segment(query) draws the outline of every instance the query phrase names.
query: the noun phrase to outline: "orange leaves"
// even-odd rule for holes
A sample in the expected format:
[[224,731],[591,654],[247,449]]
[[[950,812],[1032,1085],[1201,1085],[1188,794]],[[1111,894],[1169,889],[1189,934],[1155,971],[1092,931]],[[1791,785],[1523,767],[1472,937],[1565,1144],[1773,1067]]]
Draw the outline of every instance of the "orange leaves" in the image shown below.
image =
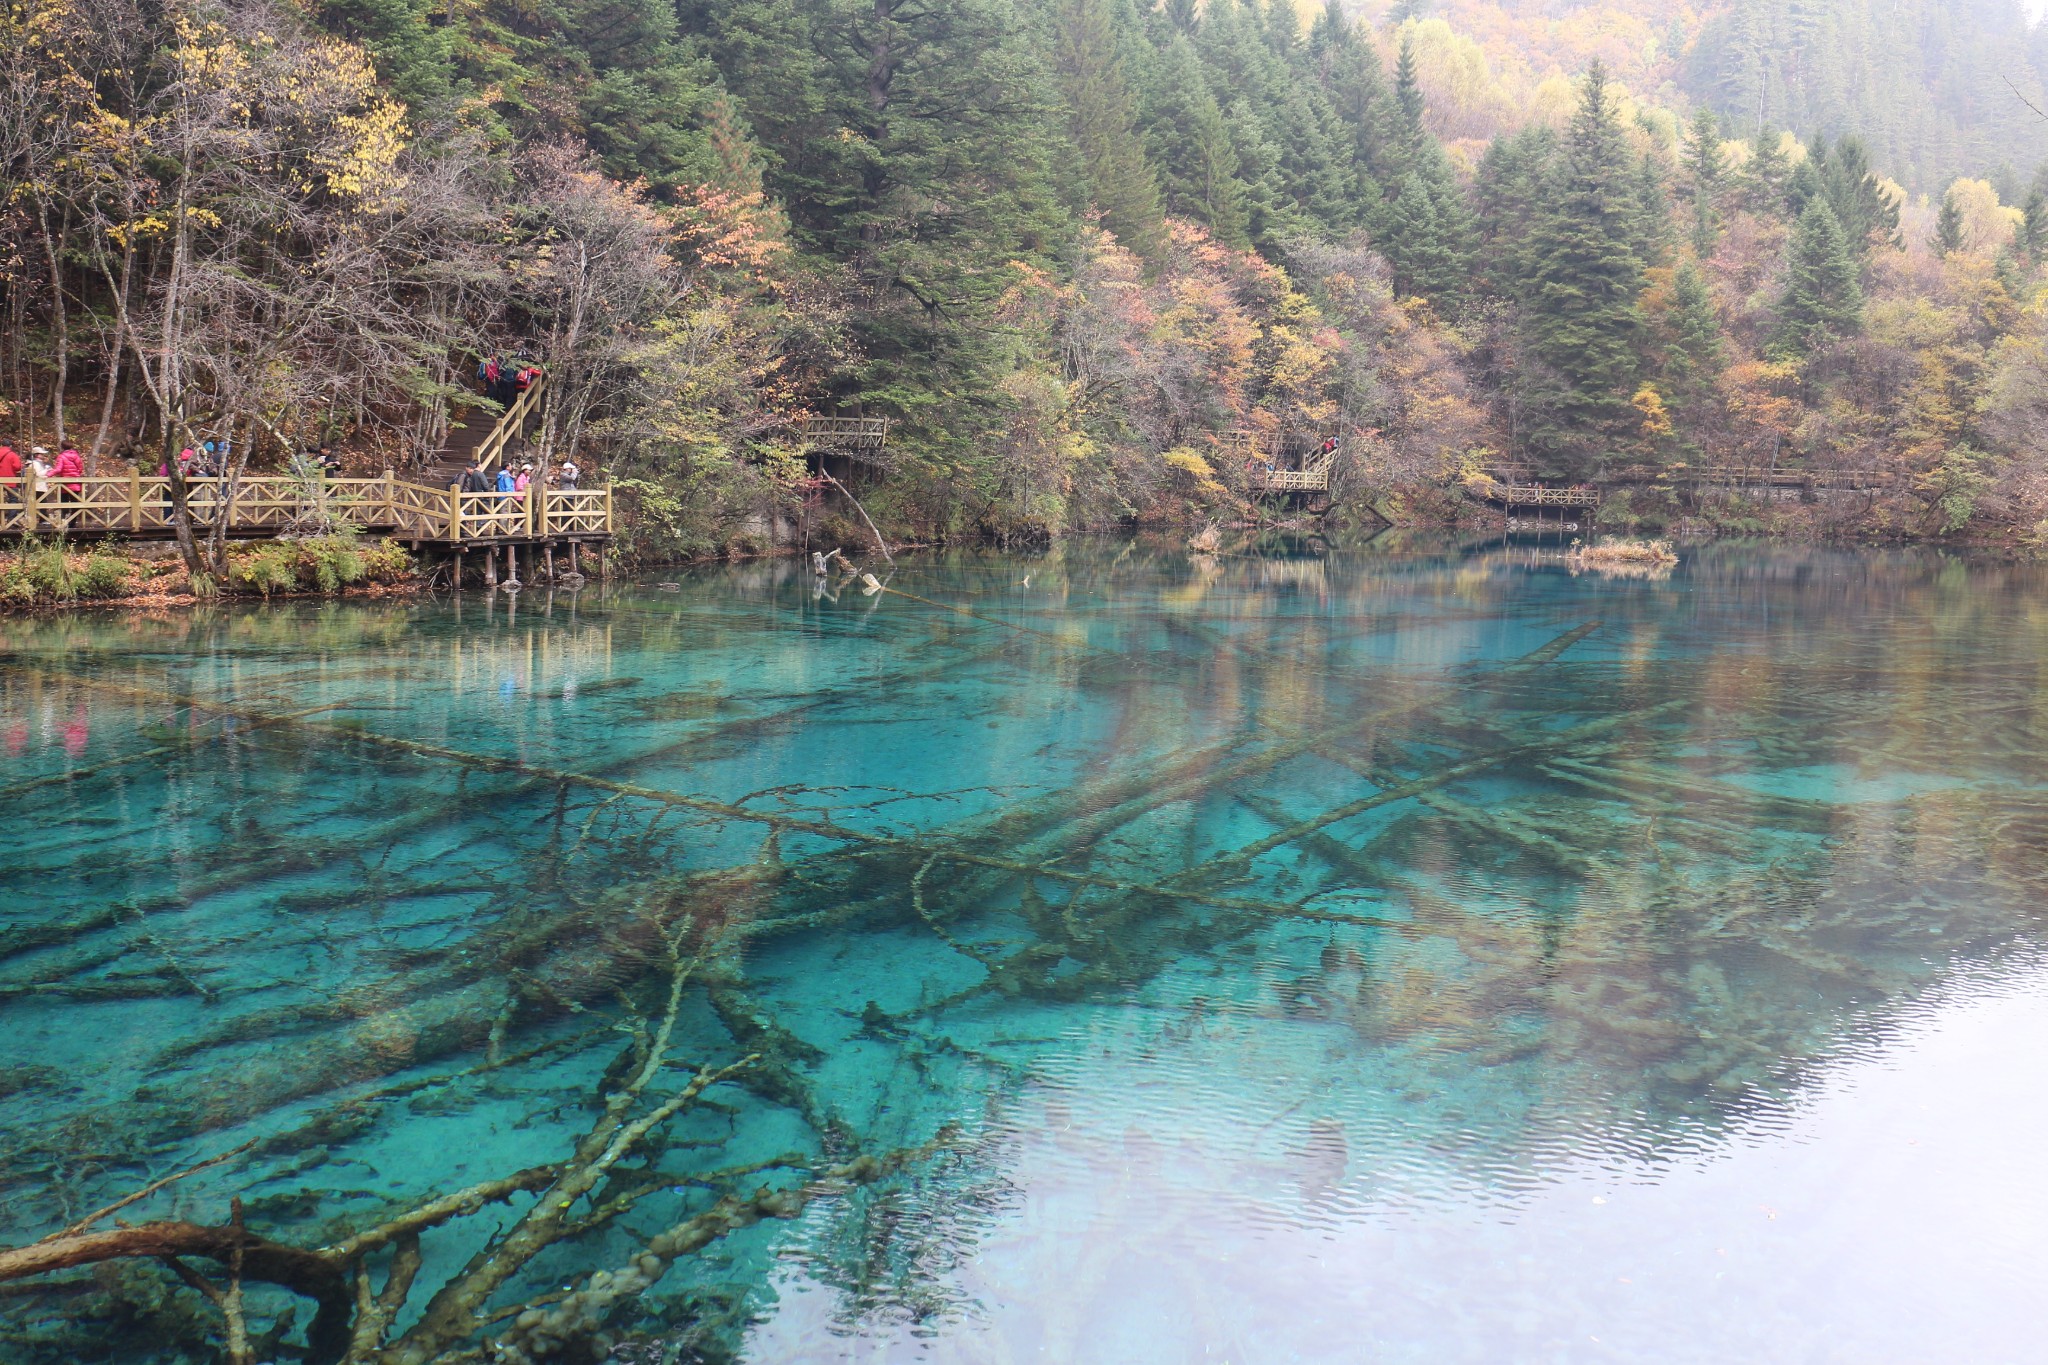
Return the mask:
[[773,270],[788,256],[787,227],[779,212],[760,191],[738,192],[711,185],[699,185],[681,190],[673,216],[677,250],[685,261],[715,273],[738,275],[754,285],[768,284]]

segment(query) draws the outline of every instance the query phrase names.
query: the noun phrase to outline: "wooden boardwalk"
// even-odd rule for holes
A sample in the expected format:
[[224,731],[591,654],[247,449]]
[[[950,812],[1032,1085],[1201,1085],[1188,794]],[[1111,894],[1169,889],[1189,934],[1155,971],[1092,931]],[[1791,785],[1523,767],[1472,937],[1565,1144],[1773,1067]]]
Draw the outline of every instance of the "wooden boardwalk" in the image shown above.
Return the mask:
[[1590,508],[1599,506],[1602,496],[1596,489],[1554,488],[1531,484],[1518,484],[1495,481],[1477,487],[1473,490],[1486,499],[1507,508],[1525,507]]
[[[188,479],[188,504],[195,533],[208,534],[225,516],[230,539],[251,539],[315,533],[340,525],[413,543],[415,548],[438,547],[449,549],[608,543],[614,530],[612,489],[550,489],[534,484],[524,494],[468,493],[403,481],[388,471],[380,477],[319,479],[269,475]],[[173,536],[169,479],[134,474],[47,481],[40,490],[0,486],[0,541],[41,537],[167,539]]]

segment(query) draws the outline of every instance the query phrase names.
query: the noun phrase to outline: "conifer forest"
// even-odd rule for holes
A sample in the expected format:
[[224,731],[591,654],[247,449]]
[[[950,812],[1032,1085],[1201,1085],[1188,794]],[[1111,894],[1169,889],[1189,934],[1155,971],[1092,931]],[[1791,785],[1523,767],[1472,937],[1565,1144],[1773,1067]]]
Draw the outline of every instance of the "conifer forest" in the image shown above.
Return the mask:
[[[2048,37],[2011,0],[1518,4],[1248,0],[461,0],[23,1],[5,13],[0,383],[16,445],[77,443],[92,473],[155,465],[180,445],[237,432],[252,468],[333,441],[363,470],[422,468],[479,404],[477,365],[498,350],[534,357],[551,375],[544,456],[603,469],[625,499],[628,548],[656,560],[716,551],[817,495],[798,430],[806,416],[888,417],[887,455],[838,470],[896,536],[1034,543],[1072,531],[1241,516],[1252,452],[1338,442],[1332,510],[1366,523],[1456,521],[1497,466],[1560,481],[1609,480],[1601,525],[2036,539],[2048,517],[2048,316],[2041,299],[2048,240]],[[1694,494],[1661,473],[1714,467],[1870,475],[1869,495],[1800,506]]]

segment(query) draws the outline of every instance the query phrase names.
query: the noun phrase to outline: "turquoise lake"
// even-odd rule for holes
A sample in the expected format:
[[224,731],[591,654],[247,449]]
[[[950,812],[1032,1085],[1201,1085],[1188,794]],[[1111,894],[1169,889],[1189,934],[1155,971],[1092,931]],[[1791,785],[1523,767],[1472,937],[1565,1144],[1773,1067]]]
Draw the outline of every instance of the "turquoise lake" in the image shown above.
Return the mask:
[[[544,1250],[490,1301],[513,1310],[581,1284],[731,1195],[800,1190],[801,1204],[704,1242],[592,1328],[526,1358],[686,1362],[2021,1362],[2041,1360],[2048,1307],[2048,570],[1930,553],[1706,544],[1665,575],[1573,574],[1551,544],[1387,538],[1355,546],[1273,541],[1206,558],[1146,542],[905,558],[868,594],[781,560],[510,595],[0,620],[0,1244],[28,1243],[185,1166],[247,1146],[120,1214],[218,1224],[239,1195],[251,1230],[300,1247],[327,1245],[436,1196],[567,1157],[631,1068],[632,1032],[682,982],[657,1101],[701,1071],[746,1062],[657,1128],[598,1195],[621,1203]],[[223,1358],[218,1316],[153,1261],[16,1283],[0,1299],[0,1361],[209,1362]],[[428,1230],[405,1321],[532,1202],[520,1193]],[[306,1307],[268,1287],[250,1293],[252,1331],[297,1313],[262,1359],[301,1359]]]

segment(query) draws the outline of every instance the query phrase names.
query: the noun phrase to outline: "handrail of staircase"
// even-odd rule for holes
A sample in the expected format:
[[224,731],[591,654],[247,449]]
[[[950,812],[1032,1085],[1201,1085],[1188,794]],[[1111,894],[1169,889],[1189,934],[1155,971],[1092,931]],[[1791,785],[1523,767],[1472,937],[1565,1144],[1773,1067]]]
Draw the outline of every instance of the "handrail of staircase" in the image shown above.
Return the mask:
[[523,392],[519,394],[491,432],[477,448],[476,461],[487,473],[503,455],[505,449],[523,429],[527,420],[537,409],[540,398],[547,385],[547,375],[543,373]]

